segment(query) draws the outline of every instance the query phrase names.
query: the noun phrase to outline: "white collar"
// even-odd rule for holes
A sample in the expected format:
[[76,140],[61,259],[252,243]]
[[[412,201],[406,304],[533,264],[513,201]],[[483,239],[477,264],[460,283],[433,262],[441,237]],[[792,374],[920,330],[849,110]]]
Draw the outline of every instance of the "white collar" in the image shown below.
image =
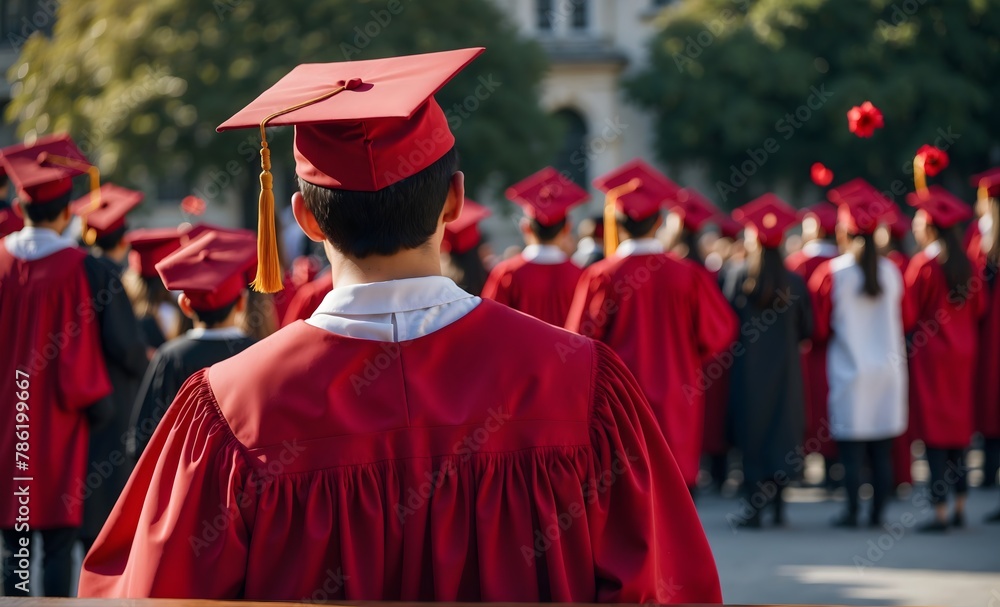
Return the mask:
[[340,335],[386,342],[406,341],[432,333],[460,319],[477,306],[481,300],[458,287],[451,279],[441,276],[428,276],[415,278],[336,287],[327,294],[316,311],[306,322],[311,325]]
[[219,340],[242,339],[248,336],[241,328],[234,326],[220,328],[195,328],[188,330],[185,334],[189,339],[208,340]]
[[984,214],[977,222],[981,238],[980,239],[982,251],[988,254],[993,242],[993,219],[991,214]]
[[19,231],[8,235],[5,239],[5,246],[8,252],[16,258],[26,261],[32,261],[44,258],[62,250],[76,247],[76,243],[71,239],[62,236],[53,229],[31,226],[25,226]]
[[805,244],[802,248],[802,252],[807,258],[824,257],[832,258],[839,256],[839,248],[835,243],[819,240],[814,240]]
[[657,238],[640,238],[638,239],[630,239],[625,241],[620,244],[615,253],[619,256],[625,257],[637,255],[661,254],[665,252],[665,247]]
[[525,261],[545,265],[555,265],[563,263],[568,259],[566,255],[557,245],[552,245],[532,244],[525,247],[521,254]]
[[929,244],[924,248],[924,252],[925,256],[929,259],[935,259],[941,254],[942,250],[942,246],[938,240],[936,240]]

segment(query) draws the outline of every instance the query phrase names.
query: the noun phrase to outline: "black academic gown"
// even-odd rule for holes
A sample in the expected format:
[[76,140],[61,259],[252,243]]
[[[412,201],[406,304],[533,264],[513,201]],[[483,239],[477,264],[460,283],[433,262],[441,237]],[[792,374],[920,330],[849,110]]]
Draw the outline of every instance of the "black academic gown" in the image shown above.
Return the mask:
[[778,301],[763,309],[748,301],[742,290],[746,272],[745,265],[741,264],[729,270],[723,281],[723,291],[738,316],[741,329],[738,341],[733,350],[734,360],[730,374],[727,422],[729,435],[742,452],[745,487],[752,492],[757,490],[757,483],[786,476],[786,483],[801,472],[796,449],[802,442],[804,430],[804,389],[800,363],[799,344],[811,335],[813,321],[810,299],[804,281],[796,274],[786,271],[786,287]]
[[157,350],[142,381],[134,406],[131,424],[134,435],[134,455],[137,459],[148,443],[158,423],[185,381],[197,371],[227,359],[242,351],[254,343],[253,338],[246,336],[224,339],[191,337],[189,332],[166,343]]
[[133,463],[127,455],[127,439],[131,412],[138,388],[148,363],[146,345],[142,338],[131,304],[120,281],[122,267],[109,259],[89,257],[84,262],[101,333],[101,340],[106,366],[113,391],[103,404],[109,411],[107,422],[100,426],[92,427],[90,436],[83,522],[81,537],[86,545],[92,543],[103,526],[131,473]]
[[166,343],[166,339],[155,317],[151,315],[145,316],[138,319],[140,331],[143,339],[148,346],[153,349],[157,349]]

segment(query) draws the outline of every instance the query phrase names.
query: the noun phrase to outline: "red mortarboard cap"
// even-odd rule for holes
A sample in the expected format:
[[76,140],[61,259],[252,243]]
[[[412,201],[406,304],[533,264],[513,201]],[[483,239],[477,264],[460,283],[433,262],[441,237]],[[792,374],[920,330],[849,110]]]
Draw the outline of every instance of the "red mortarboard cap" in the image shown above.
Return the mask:
[[200,236],[209,232],[215,232],[241,236],[243,237],[250,236],[255,238],[255,234],[252,230],[240,228],[227,228],[205,223],[199,223],[180,233],[180,242],[183,247]]
[[547,167],[506,189],[507,198],[524,209],[525,213],[543,226],[551,226],[565,220],[569,209],[585,201],[590,197],[587,192],[552,167]]
[[864,195],[873,195],[880,194],[877,189],[863,178],[856,178],[830,189],[827,193],[827,197],[830,202],[838,205],[845,201],[850,197]]
[[667,199],[675,195],[681,188],[667,177],[640,159],[636,159],[594,180],[592,184],[603,192],[607,193],[614,189],[634,183],[634,187],[618,194],[616,204],[618,209],[630,218],[637,221],[647,218],[660,210]]
[[102,236],[124,227],[126,215],[142,202],[144,196],[142,192],[129,189],[109,183],[101,184],[99,202],[95,208],[94,198],[90,193],[72,202],[70,207],[72,212],[84,219],[87,230],[92,228],[97,236]]
[[802,221],[807,217],[814,217],[822,231],[828,234],[832,234],[836,228],[838,213],[835,205],[825,201],[821,201],[803,209],[799,213],[799,220]]
[[132,249],[129,254],[129,267],[144,277],[150,278],[158,275],[154,265],[162,260],[181,246],[181,232],[176,228],[144,228],[130,231],[126,234],[125,241],[131,245]]
[[359,191],[377,191],[423,170],[438,160],[454,146],[454,138],[448,126],[448,118],[432,96],[482,52],[483,47],[452,51],[373,60],[300,65],[219,127],[219,131],[241,128],[260,128],[262,140],[262,165],[259,222],[259,250],[261,274],[254,281],[254,287],[263,292],[276,292],[282,289],[281,267],[278,259],[269,151],[266,146],[265,125],[295,125],[294,150],[297,174],[306,181],[323,187]]
[[5,171],[17,189],[19,198],[26,203],[41,203],[48,202],[68,193],[72,188],[72,178],[85,173],[92,169],[91,164],[68,135],[64,134],[41,136],[32,145],[20,144],[2,149],[2,163]]
[[158,262],[155,267],[167,289],[183,291],[191,301],[191,307],[198,311],[209,311],[219,309],[234,302],[250,281],[257,261],[256,240],[253,234],[207,231]]
[[466,199],[460,216],[454,221],[446,224],[442,247],[445,251],[460,254],[465,253],[476,247],[481,242],[481,236],[478,226],[479,222],[492,215],[490,209],[471,200]]
[[934,226],[944,229],[950,228],[959,223],[971,219],[974,214],[971,207],[942,187],[932,184],[924,193],[911,193],[907,195],[907,202],[912,206],[925,212]]
[[980,197],[1000,197],[1000,167],[996,167],[986,171],[972,176],[971,183],[974,187],[978,188]]
[[703,226],[717,215],[720,211],[708,199],[692,188],[684,188],[677,191],[672,197],[667,200],[667,205],[670,210],[681,216],[685,228],[694,232],[700,231]]
[[767,193],[734,210],[732,215],[734,219],[756,230],[758,240],[764,247],[775,248],[781,245],[785,231],[797,223],[797,216],[794,209],[774,194]]
[[912,223],[911,219],[894,204],[885,215],[884,220],[889,230],[892,237],[897,240],[903,239],[910,230]]

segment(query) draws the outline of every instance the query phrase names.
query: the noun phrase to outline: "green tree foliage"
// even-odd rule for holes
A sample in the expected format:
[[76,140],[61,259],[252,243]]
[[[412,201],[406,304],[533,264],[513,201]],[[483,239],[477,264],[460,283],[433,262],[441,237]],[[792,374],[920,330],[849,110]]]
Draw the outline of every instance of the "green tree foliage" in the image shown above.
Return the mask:
[[[952,164],[940,178],[957,190],[965,187],[965,175],[988,166],[1000,138],[1000,0],[686,0],[661,16],[662,31],[651,41],[651,65],[626,83],[628,96],[657,115],[657,152],[665,163],[701,165],[707,169],[716,199],[730,208],[779,183],[789,183],[798,191],[809,182],[809,166],[818,160],[834,170],[836,184],[861,175],[897,197],[912,188],[912,167],[907,168],[920,144],[931,143],[947,149]],[[868,99],[884,112],[885,127],[868,140],[848,132],[846,111]]]
[[[68,130],[108,177],[133,184],[149,176],[173,176],[190,182],[199,175],[213,175],[218,186],[235,183],[250,191],[259,171],[258,134],[248,131],[216,134],[215,127],[300,63],[359,60],[477,46],[488,50],[437,95],[455,132],[469,188],[478,188],[492,179],[504,184],[532,171],[549,157],[558,141],[558,128],[538,106],[538,87],[547,65],[543,51],[532,42],[519,38],[514,27],[490,0],[416,2],[412,0],[142,0],[95,0],[61,4],[52,38],[36,35],[27,40],[10,74],[13,97],[6,118],[18,121],[21,135]],[[291,160],[291,128],[272,130],[275,163]]]

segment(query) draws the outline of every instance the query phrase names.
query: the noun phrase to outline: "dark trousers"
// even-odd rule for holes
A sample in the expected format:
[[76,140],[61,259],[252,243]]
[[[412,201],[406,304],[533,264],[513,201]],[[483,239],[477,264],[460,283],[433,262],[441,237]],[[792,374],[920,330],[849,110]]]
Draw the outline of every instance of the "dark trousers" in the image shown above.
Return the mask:
[[[40,530],[44,549],[43,560],[44,596],[53,597],[69,597],[72,571],[72,549],[77,540],[79,529],[74,528]],[[23,580],[15,574],[15,569],[21,569],[16,553],[22,549],[22,538],[28,538],[28,550],[31,562],[35,562],[39,557],[39,545],[36,537],[29,533],[23,533],[6,528],[2,531],[3,539],[3,571],[5,596],[29,596],[15,585]],[[36,585],[36,580],[30,579],[28,589]]]
[[867,456],[872,473],[871,483],[873,488],[872,508],[870,521],[875,524],[880,524],[884,507],[888,500],[892,485],[892,438],[872,441],[837,441],[840,462],[844,468],[844,485],[847,493],[849,517],[857,519],[859,511],[859,493],[862,483],[862,474]]
[[1000,470],[1000,437],[995,437],[991,438],[984,438],[983,450],[984,454],[983,469],[984,477],[982,486],[989,487],[997,486],[997,475]]
[[930,475],[930,499],[933,504],[938,505],[946,503],[950,487],[954,487],[954,493],[959,496],[968,494],[967,470],[964,464],[964,449],[946,449],[927,447],[926,454]]

